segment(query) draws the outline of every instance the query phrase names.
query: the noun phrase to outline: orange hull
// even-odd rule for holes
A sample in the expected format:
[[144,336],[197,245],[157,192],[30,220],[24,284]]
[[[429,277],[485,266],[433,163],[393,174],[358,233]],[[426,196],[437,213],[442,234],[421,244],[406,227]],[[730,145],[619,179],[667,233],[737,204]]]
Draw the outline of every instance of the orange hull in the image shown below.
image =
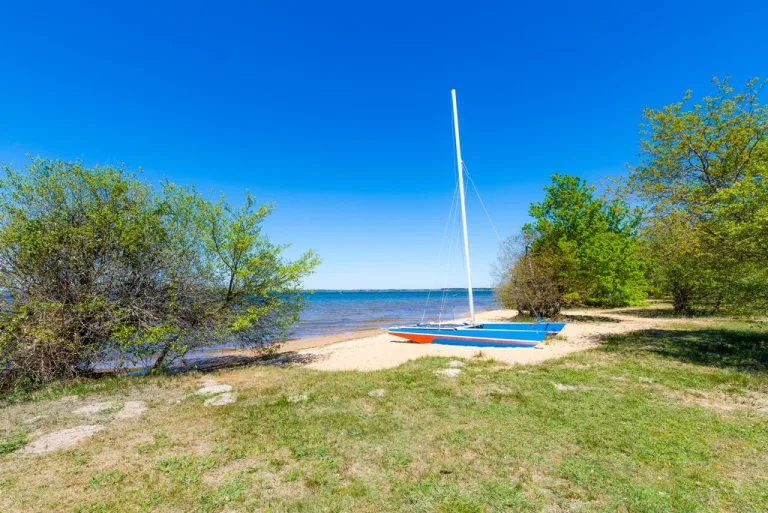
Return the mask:
[[434,340],[435,336],[433,335],[410,334],[406,336],[396,333],[391,333],[390,331],[389,335],[395,336],[409,340],[422,344],[426,344],[430,343]]

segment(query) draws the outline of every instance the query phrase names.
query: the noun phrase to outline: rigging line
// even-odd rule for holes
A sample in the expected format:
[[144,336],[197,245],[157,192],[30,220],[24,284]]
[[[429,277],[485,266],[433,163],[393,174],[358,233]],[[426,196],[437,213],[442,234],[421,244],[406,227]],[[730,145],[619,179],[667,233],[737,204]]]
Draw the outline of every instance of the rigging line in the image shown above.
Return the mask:
[[[471,179],[467,171],[465,179],[464,177],[465,187],[465,191],[467,188],[467,184]],[[462,253],[461,255],[462,263],[466,266],[467,262],[466,261],[466,257],[463,251]],[[462,161],[462,166],[466,172],[466,166],[463,161],[463,158]],[[455,306],[454,308],[454,320],[455,318]],[[475,187],[476,193],[477,191]],[[457,244],[458,246],[458,242],[457,240]],[[479,198],[479,193],[478,196]],[[481,202],[482,204],[482,199]],[[495,227],[494,230],[495,232]],[[498,238],[498,233],[497,236]]]
[[439,314],[439,322],[442,322],[442,315],[444,311],[447,298],[447,287],[448,277],[450,273],[450,266],[452,261],[451,257],[454,249],[458,246],[459,237],[458,226],[458,207],[454,211],[453,226],[448,250],[448,258],[446,264],[446,268],[440,309]]
[[[446,276],[443,287],[442,291],[442,295],[439,313],[438,317],[439,323],[443,323],[443,314],[445,313],[448,302],[448,279],[449,271],[451,266],[449,261],[449,263],[446,267]],[[458,247],[458,237],[452,234],[451,247],[451,253]]]
[[503,244],[503,241],[500,236],[486,208],[478,190],[465,163],[463,161],[462,164],[463,168],[468,178],[468,180],[472,185],[475,192],[485,213],[494,232],[497,237],[498,241]]
[[[443,250],[449,225],[457,202],[458,187],[455,187],[451,204],[441,240],[440,251],[439,249],[437,267],[441,267]],[[431,292],[436,280],[433,276],[432,285],[428,291],[428,295],[425,304],[421,320],[423,324],[426,313],[431,295]]]
[[450,270],[450,265],[451,265],[453,249],[455,245],[454,241],[456,229],[456,221],[458,208],[453,212],[452,227],[448,241],[448,256],[445,265],[445,270],[443,276],[443,285],[441,288],[441,292],[440,309],[438,315],[440,320],[443,311],[445,300],[447,282]]

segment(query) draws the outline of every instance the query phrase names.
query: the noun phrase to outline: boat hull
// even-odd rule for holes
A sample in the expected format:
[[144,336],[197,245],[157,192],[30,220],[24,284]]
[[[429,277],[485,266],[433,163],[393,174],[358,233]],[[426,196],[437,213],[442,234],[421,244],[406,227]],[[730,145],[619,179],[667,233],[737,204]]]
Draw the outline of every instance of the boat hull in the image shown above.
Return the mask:
[[559,334],[567,323],[560,323],[540,322],[538,323],[485,323],[479,326],[488,329],[500,329],[526,331],[545,331],[549,334]]
[[388,334],[407,339],[417,343],[485,347],[533,347],[542,342],[547,335],[547,331],[487,329],[478,327],[439,328],[405,327],[389,328]]

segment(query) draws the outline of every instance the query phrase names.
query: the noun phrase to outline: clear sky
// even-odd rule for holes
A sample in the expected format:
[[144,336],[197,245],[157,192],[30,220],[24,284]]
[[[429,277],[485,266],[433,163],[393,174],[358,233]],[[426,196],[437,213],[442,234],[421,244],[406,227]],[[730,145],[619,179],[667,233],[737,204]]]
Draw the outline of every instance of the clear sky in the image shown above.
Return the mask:
[[[690,87],[698,97],[710,92],[709,77],[731,74],[737,86],[751,76],[768,76],[768,1],[698,2],[400,2],[226,2],[0,2],[0,162],[24,165],[24,154],[142,167],[148,180],[167,178],[240,201],[245,188],[277,207],[265,228],[275,242],[293,242],[292,254],[313,247],[325,261],[306,285],[313,288],[416,288],[446,285],[445,269],[437,266],[439,246],[454,188],[450,88],[458,91],[464,159],[502,237],[518,231],[527,218],[528,203],[542,199],[541,189],[554,172],[578,174],[591,181],[622,172],[626,163],[635,161],[641,110],[674,102]],[[489,286],[498,242],[475,197],[468,196],[468,212],[475,286]],[[446,284],[461,287],[465,279],[456,265]]]

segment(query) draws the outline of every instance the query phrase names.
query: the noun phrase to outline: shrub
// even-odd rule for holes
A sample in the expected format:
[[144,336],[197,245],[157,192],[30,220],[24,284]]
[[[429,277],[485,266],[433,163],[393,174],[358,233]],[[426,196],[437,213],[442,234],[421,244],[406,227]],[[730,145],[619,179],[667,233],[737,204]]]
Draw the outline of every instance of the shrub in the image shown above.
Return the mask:
[[131,361],[141,359],[154,362],[154,368],[161,369],[194,347],[233,339],[252,347],[267,349],[284,336],[301,309],[301,281],[319,261],[310,251],[294,262],[281,257],[282,247],[271,244],[261,232],[261,222],[271,211],[271,205],[258,206],[249,194],[241,208],[233,208],[224,198],[214,203],[203,199],[195,190],[165,183],[157,190],[125,169],[110,166],[87,168],[78,162],[62,162],[36,158],[21,172],[7,166],[0,188],[0,288],[3,292],[0,311],[0,385],[24,383],[36,385],[86,372],[99,360]]

